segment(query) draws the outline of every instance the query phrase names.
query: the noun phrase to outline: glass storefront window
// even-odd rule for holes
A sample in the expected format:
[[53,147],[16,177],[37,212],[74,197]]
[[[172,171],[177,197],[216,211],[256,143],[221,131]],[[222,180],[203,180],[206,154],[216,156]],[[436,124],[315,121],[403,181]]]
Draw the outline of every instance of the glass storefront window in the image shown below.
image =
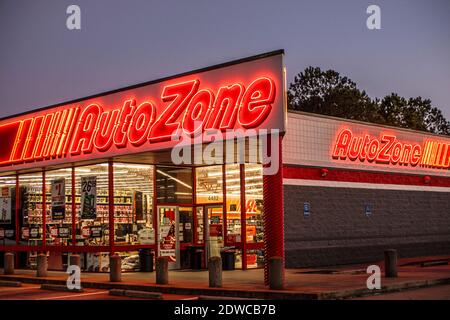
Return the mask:
[[[42,245],[43,233],[43,203],[42,172],[38,172],[19,176],[20,193],[19,230],[20,234],[19,236],[21,245]],[[27,252],[23,266],[33,268],[36,266],[37,252]]]
[[[28,245],[42,245],[43,223],[43,210],[42,175],[41,171],[36,173],[20,175],[19,178],[19,182],[21,191],[20,198],[20,209],[19,216],[20,222],[20,243]],[[49,218],[47,213],[46,218]]]
[[219,203],[223,202],[223,179],[222,164],[217,166],[211,166],[196,168],[196,200],[197,204],[210,203]]
[[203,207],[197,207],[196,215],[197,219],[196,224],[197,240],[197,244],[203,244],[204,242],[204,212]]
[[225,166],[226,190],[227,230],[227,242],[230,243],[241,242],[241,207],[240,194],[241,190],[240,185],[240,164],[231,164]]
[[260,249],[256,249],[258,250],[247,250],[247,268],[263,268],[264,266],[264,250]]
[[16,176],[5,176],[0,178],[0,245],[15,245],[15,218],[16,180]]
[[108,184],[109,180],[108,173],[108,163],[79,167],[75,168],[76,212],[77,212],[76,221],[76,231],[77,245],[96,245],[103,246],[109,244],[109,199]]
[[224,246],[224,231],[223,210],[223,206],[206,206],[206,211],[208,219],[208,240],[207,244],[208,250],[208,257],[220,256],[220,253]]
[[252,243],[263,242],[263,186],[262,165],[258,164],[245,164],[245,182],[246,214],[246,237],[247,243]]
[[118,163],[114,163],[114,195],[115,245],[150,244],[155,244],[155,236],[152,211],[153,187],[154,166],[148,165]]
[[192,244],[193,242],[193,209],[190,207],[180,207],[179,210],[179,240],[181,245],[186,244]]
[[63,169],[46,172],[46,184],[45,188],[46,192],[46,209],[47,213],[46,226],[46,239],[47,245],[67,245],[71,244],[72,226],[72,196],[72,171],[71,167],[66,169]]
[[156,166],[157,194],[157,202],[160,204],[173,204],[177,203],[184,204],[188,204],[192,203],[192,169],[184,167],[172,167]]

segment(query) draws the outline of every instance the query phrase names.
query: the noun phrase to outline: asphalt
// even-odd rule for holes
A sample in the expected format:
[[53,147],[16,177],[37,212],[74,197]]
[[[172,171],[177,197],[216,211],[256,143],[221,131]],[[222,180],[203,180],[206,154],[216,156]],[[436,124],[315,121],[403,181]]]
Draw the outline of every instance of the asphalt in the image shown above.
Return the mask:
[[[450,275],[449,256],[441,256],[399,260],[399,273],[397,278],[381,278],[381,289],[369,290],[366,284],[369,275],[365,271],[369,264],[313,269],[286,269],[286,287],[282,290],[269,290],[264,284],[263,270],[247,270],[223,271],[223,288],[208,288],[208,271],[169,271],[169,285],[156,285],[155,280],[155,272],[147,273],[122,273],[122,283],[109,283],[109,273],[82,273],[81,280],[83,288],[103,291],[113,289],[132,290],[152,292],[161,292],[166,297],[194,299],[199,296],[219,296],[239,298],[264,299],[304,299],[309,300],[332,299],[346,299],[358,297],[371,296],[375,297],[383,294],[450,284]],[[0,275],[0,280],[18,281],[30,284],[39,284],[43,283],[65,285],[68,275],[64,272],[49,271],[47,278],[37,278],[34,270],[17,270],[13,276]],[[103,296],[94,292],[84,297],[91,299]],[[434,261],[448,261],[446,264],[426,264]],[[382,266],[382,261],[374,264]],[[6,287],[0,287],[1,293]]]
[[379,294],[370,296],[362,297],[358,297],[353,300],[450,300],[450,285],[440,285],[412,290],[406,290],[398,292],[393,293]]
[[[24,283],[19,287],[0,287],[0,300],[155,300],[150,298],[143,298],[111,295],[108,289],[93,289],[92,288],[84,289],[83,292],[71,292],[43,290],[39,284],[28,284]],[[194,296],[170,294],[166,294],[161,297],[165,300],[197,300],[199,297]]]

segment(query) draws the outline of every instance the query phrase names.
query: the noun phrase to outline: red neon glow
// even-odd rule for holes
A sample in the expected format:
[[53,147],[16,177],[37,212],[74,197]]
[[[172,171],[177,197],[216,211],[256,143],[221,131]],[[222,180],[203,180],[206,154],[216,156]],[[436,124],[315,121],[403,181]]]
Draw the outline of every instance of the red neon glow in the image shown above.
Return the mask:
[[171,102],[156,121],[151,130],[150,141],[157,142],[170,140],[172,136],[176,133],[179,128],[180,124],[177,120],[188,104],[189,100],[196,92],[199,86],[199,80],[192,80],[164,87],[163,92],[161,97],[163,102]]
[[72,155],[78,155],[82,153],[87,154],[92,152],[94,145],[93,132],[100,130],[97,124],[100,116],[102,112],[102,108],[96,104],[91,104],[82,112],[78,121],[74,135],[70,151]]
[[140,101],[138,107],[134,99],[124,100],[121,108],[111,109],[96,102],[92,102],[84,108],[80,107],[61,109],[0,126],[0,136],[7,141],[0,148],[0,165],[28,162],[74,156],[96,152],[106,152],[113,148],[139,147],[147,143],[157,143],[170,140],[181,128],[190,135],[212,129],[231,129],[238,125],[244,128],[256,128],[264,122],[270,113],[275,97],[275,82],[269,77],[259,77],[252,81],[247,88],[241,83],[232,83],[218,88],[216,96],[211,89],[205,88],[200,89],[200,79],[195,79],[167,85],[162,88],[161,97],[163,108],[157,117],[158,104],[150,101]]
[[193,135],[197,132],[203,128],[199,125],[195,127],[196,122],[204,123],[207,115],[210,111],[211,105],[214,100],[214,95],[211,91],[207,89],[203,89],[198,91],[191,100],[188,105],[182,121],[182,126],[185,133],[189,135]]
[[41,124],[44,118],[44,116],[40,116],[40,117],[33,118],[32,126],[31,127],[29,131],[27,142],[24,147],[24,152],[22,158],[25,161],[34,159],[33,158],[34,147],[41,125]]
[[127,145],[127,133],[131,120],[132,114],[134,113],[136,106],[135,107],[136,102],[132,99],[124,102],[123,106],[121,110],[119,121],[114,133],[114,139],[113,137],[114,145],[118,148],[125,148]]
[[421,144],[412,144],[399,141],[396,136],[391,134],[381,133],[379,138],[367,135],[355,135],[351,129],[346,128],[339,131],[332,149],[332,157],[335,159],[356,161],[358,159],[362,162],[374,162],[382,164],[401,165],[406,165],[415,166],[419,165],[423,167],[450,168],[450,144],[445,142],[437,141],[426,141],[423,148]]
[[111,112],[103,112],[100,117],[99,124],[99,128],[97,132],[95,137],[94,144],[95,148],[100,151],[107,151],[112,145],[113,139],[113,135],[119,123],[117,120],[119,116],[120,110],[114,110]]
[[266,77],[255,79],[248,87],[243,97],[239,110],[239,123],[245,128],[253,128],[257,127],[267,118],[271,111],[275,96],[275,85],[273,80]]
[[205,126],[205,129],[219,129],[224,130],[233,128],[236,121],[237,109],[242,98],[245,89],[242,84],[232,84],[234,85],[221,87],[218,91],[217,96],[211,109],[210,110],[208,120]]
[[148,134],[150,127],[153,123],[155,118],[156,110],[155,106],[150,102],[144,102],[139,106],[131,119],[131,121],[128,133],[128,138],[131,144],[135,146],[139,146],[146,142]]
[[15,145],[15,140],[21,124],[20,120],[14,122],[8,123],[0,126],[0,135],[2,139],[2,143],[0,143],[0,165],[7,164],[11,162],[11,158],[12,150]]

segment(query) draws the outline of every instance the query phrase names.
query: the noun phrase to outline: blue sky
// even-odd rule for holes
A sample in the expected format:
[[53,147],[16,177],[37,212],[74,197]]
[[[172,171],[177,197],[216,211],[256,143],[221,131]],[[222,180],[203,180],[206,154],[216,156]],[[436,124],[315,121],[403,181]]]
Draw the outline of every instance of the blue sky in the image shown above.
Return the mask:
[[[285,62],[288,72],[288,81],[309,65],[333,69],[350,77],[372,97],[380,97],[394,91],[404,96],[420,96],[429,98],[450,117],[450,0],[419,1],[415,0],[375,1],[353,0],[331,1],[279,1],[249,0],[206,1],[202,0],[156,1],[88,1],[82,0],[60,1],[42,1],[0,0],[0,117],[9,115],[125,86],[281,48],[286,50]],[[66,9],[72,3],[81,7],[81,31],[69,31],[66,27]],[[367,30],[366,25],[366,9],[372,3],[381,7],[381,30]]]

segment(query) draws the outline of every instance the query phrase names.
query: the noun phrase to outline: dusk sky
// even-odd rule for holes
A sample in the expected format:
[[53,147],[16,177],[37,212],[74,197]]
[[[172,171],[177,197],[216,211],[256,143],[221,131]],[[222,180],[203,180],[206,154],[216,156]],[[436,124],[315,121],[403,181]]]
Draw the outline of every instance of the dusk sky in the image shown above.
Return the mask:
[[[308,65],[331,68],[351,78],[373,98],[396,92],[406,97],[420,96],[432,99],[434,105],[442,109],[446,117],[450,119],[450,0],[419,1],[415,0],[375,1],[348,0],[344,1],[270,1],[252,0],[202,1],[198,0],[158,1],[92,1],[82,0],[60,1],[34,1],[0,0],[0,117],[22,112],[154,79],[278,49],[286,49],[285,63],[288,71],[288,83]],[[81,7],[81,30],[67,30],[66,25],[66,9],[72,3]],[[366,9],[371,3],[381,7],[381,30],[369,30],[366,26]]]

